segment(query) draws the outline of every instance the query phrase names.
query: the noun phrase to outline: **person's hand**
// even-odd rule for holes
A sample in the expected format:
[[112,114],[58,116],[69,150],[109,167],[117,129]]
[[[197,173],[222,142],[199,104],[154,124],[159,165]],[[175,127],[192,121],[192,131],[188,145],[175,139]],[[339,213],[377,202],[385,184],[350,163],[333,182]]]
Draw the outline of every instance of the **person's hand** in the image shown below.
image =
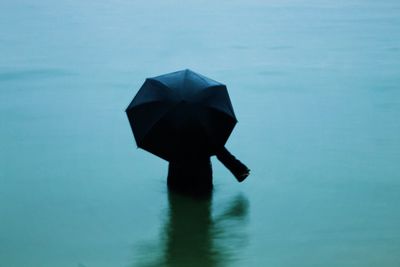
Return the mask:
[[238,181],[241,182],[245,180],[250,174],[250,169],[247,169],[237,177]]

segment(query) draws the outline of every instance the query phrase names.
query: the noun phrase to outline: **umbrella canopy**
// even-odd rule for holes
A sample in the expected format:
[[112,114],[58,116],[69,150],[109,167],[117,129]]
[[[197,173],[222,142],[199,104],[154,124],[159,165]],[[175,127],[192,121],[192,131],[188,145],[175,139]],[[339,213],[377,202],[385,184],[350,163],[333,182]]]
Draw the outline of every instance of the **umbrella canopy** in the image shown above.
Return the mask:
[[237,122],[229,96],[225,85],[187,69],[147,79],[127,108],[126,111],[137,146],[169,161],[207,157],[215,154],[217,150],[223,147]]

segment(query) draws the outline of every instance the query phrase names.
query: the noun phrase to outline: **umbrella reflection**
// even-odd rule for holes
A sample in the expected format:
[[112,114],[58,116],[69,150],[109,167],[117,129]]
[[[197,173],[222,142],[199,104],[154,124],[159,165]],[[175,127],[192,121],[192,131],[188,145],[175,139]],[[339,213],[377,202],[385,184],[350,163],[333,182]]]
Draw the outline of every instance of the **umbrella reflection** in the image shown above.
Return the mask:
[[243,225],[247,217],[248,211],[248,201],[244,196],[240,195],[233,198],[221,214],[213,217],[212,208],[212,194],[201,197],[193,197],[180,195],[170,191],[168,194],[168,201],[169,205],[167,219],[163,229],[159,246],[147,249],[157,251],[147,251],[143,254],[152,257],[133,265],[142,267],[159,266],[169,267],[190,266],[209,267],[226,266],[237,258],[243,248],[246,237],[243,230]]

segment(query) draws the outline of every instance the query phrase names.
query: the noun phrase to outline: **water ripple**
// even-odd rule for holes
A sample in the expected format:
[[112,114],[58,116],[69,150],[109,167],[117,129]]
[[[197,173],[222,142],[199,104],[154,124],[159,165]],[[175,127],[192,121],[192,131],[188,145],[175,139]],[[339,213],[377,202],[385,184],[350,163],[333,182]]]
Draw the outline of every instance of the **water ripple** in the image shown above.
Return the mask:
[[24,70],[6,71],[0,72],[0,82],[9,81],[22,81],[36,79],[45,79],[58,77],[63,76],[67,76],[74,75],[75,73],[61,69],[53,68],[46,68],[44,69],[36,69]]

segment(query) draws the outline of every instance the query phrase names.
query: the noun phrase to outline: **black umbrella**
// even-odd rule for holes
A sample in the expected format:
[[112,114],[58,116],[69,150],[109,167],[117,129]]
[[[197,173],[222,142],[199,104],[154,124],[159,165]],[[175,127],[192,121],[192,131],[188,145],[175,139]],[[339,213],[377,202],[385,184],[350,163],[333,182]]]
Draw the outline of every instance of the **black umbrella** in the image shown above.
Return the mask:
[[225,85],[187,69],[147,79],[142,86],[126,110],[127,115],[138,147],[142,148],[166,160],[171,161],[182,159],[193,159],[215,155],[217,151],[223,147],[237,122],[229,96]]

